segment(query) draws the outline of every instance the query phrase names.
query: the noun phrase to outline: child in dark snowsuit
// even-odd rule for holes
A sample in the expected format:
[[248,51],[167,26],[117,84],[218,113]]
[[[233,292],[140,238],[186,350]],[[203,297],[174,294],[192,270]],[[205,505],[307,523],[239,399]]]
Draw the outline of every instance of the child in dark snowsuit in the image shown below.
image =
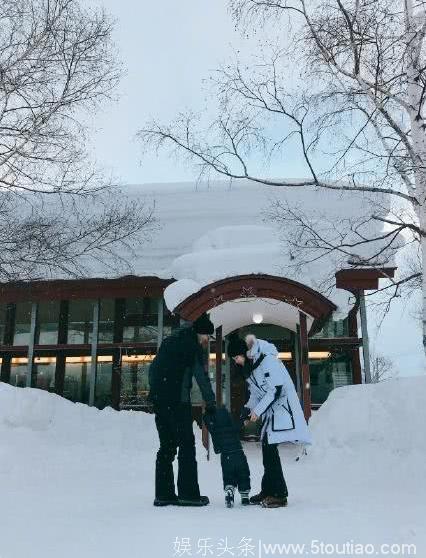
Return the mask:
[[240,431],[240,427],[236,424],[228,411],[225,407],[220,407],[204,414],[203,420],[212,438],[214,451],[221,454],[221,463],[223,479],[223,484],[225,492],[225,502],[227,507],[233,507],[235,489],[238,488],[241,498],[242,505],[249,505],[250,477],[250,472],[247,460],[243,450],[239,435]]

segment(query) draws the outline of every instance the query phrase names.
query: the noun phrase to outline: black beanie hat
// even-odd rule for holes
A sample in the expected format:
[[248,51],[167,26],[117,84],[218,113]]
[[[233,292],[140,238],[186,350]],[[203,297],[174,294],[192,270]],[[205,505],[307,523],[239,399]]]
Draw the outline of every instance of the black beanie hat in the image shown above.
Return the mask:
[[204,313],[198,318],[193,322],[193,327],[194,331],[198,334],[211,335],[213,334],[215,329],[213,324],[206,313]]
[[248,348],[244,340],[243,340],[237,336],[232,336],[229,342],[228,349],[228,356],[231,358],[235,357],[239,355],[246,356],[246,354],[248,350]]

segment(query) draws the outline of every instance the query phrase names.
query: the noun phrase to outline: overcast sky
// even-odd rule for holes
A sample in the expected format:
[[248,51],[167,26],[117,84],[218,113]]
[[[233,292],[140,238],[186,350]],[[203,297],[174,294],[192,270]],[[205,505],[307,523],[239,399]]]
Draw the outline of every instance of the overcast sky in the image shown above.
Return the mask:
[[[127,73],[121,83],[118,103],[108,105],[93,119],[93,151],[99,162],[114,172],[124,183],[169,182],[195,179],[194,170],[164,155],[145,157],[142,163],[138,145],[134,138],[136,132],[149,118],[156,117],[166,122],[187,108],[202,109],[206,104],[203,82],[220,63],[229,59],[233,49],[245,52],[254,52],[256,48],[255,38],[244,38],[236,31],[227,11],[227,0],[163,0],[155,2],[144,0],[81,0],[87,5],[102,5],[117,21],[115,40]],[[374,327],[375,315],[370,315],[372,341],[379,351],[388,355],[394,360],[402,374],[410,375],[426,368],[421,343],[420,326],[412,315],[420,301],[414,301],[410,304],[400,303],[394,307],[391,317],[384,324],[379,335]],[[300,167],[295,156],[292,163],[287,162],[284,169],[275,167],[270,174],[289,177],[300,176]]]

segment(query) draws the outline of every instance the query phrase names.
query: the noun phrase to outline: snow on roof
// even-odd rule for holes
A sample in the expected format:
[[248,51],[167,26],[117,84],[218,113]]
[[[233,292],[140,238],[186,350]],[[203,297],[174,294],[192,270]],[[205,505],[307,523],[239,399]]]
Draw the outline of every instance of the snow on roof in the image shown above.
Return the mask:
[[[382,224],[370,220],[372,197],[352,192],[327,191],[304,187],[293,188],[271,187],[243,180],[230,182],[147,184],[127,186],[124,191],[131,197],[144,197],[148,203],[155,203],[155,212],[160,224],[160,230],[155,233],[151,242],[141,247],[140,256],[133,264],[135,274],[177,279],[181,283],[168,287],[166,304],[172,309],[188,296],[211,282],[231,276],[255,273],[277,275],[300,281],[331,299],[343,314],[347,313],[350,293],[335,289],[334,273],[339,269],[350,266],[347,261],[369,257],[376,246],[359,245],[351,258],[341,253],[318,257],[317,249],[308,251],[309,263],[299,266],[301,254],[292,254],[285,242],[297,229],[281,227],[267,215],[276,202],[298,208],[322,230],[323,235],[336,235],[351,222],[357,221],[357,229],[347,240],[377,233],[382,230]],[[391,265],[392,254],[383,253],[383,264]],[[387,213],[387,202],[385,196],[380,202],[382,212]]]
[[[179,280],[166,291],[166,303],[171,310],[185,298],[212,282],[232,276],[247,274],[265,274],[281,276],[301,282],[332,300],[344,316],[348,312],[350,293],[335,288],[335,272],[340,269],[351,267],[347,260],[362,262],[373,253],[377,246],[361,243],[347,254],[340,253],[324,254],[322,248],[303,236],[297,221],[280,221],[271,217],[271,210],[277,211],[277,203],[281,204],[280,211],[288,207],[297,208],[305,220],[326,239],[332,241],[343,236],[347,242],[358,241],[382,231],[383,223],[370,219],[374,203],[374,213],[387,214],[389,197],[383,196],[379,203],[370,196],[333,190],[320,190],[309,187],[271,187],[245,180],[228,182],[224,181],[129,185],[121,188],[123,194],[132,200],[146,203],[149,208],[153,206],[159,227],[150,234],[150,240],[141,243],[130,257],[123,253],[124,258],[130,259],[129,266],[113,266],[106,255],[102,262],[84,259],[85,276],[112,278],[131,274]],[[392,265],[392,253],[387,251],[382,254],[382,265]]]

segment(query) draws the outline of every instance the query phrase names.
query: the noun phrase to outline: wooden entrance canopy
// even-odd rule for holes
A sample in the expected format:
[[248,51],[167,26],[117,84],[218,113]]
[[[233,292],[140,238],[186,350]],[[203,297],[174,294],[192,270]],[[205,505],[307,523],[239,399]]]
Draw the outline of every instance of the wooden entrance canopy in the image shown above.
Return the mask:
[[385,267],[383,268],[367,268],[345,269],[340,270],[335,274],[336,280],[336,288],[343,289],[353,293],[362,290],[377,290],[379,287],[379,283],[380,279],[390,279],[394,278],[397,267]]
[[[307,314],[315,320],[310,331],[315,330],[317,325],[326,320],[336,308],[335,304],[319,293],[308,287],[293,280],[274,276],[253,274],[233,277],[214,282],[189,297],[173,310],[186,320],[193,321],[198,318],[201,314],[228,302],[243,299],[271,299],[284,302],[298,309],[299,318],[300,368],[302,391],[302,398],[305,416],[308,420],[311,413],[310,380],[308,356],[308,341]],[[222,403],[222,325],[216,329],[216,395],[218,403]]]
[[257,274],[236,276],[218,281],[206,286],[186,299],[173,310],[185,320],[193,321],[199,317],[202,313],[207,312],[220,305],[230,301],[247,298],[270,299],[284,302],[311,316],[316,321],[321,321],[327,318],[337,308],[335,304],[318,292],[296,281],[281,277]]

